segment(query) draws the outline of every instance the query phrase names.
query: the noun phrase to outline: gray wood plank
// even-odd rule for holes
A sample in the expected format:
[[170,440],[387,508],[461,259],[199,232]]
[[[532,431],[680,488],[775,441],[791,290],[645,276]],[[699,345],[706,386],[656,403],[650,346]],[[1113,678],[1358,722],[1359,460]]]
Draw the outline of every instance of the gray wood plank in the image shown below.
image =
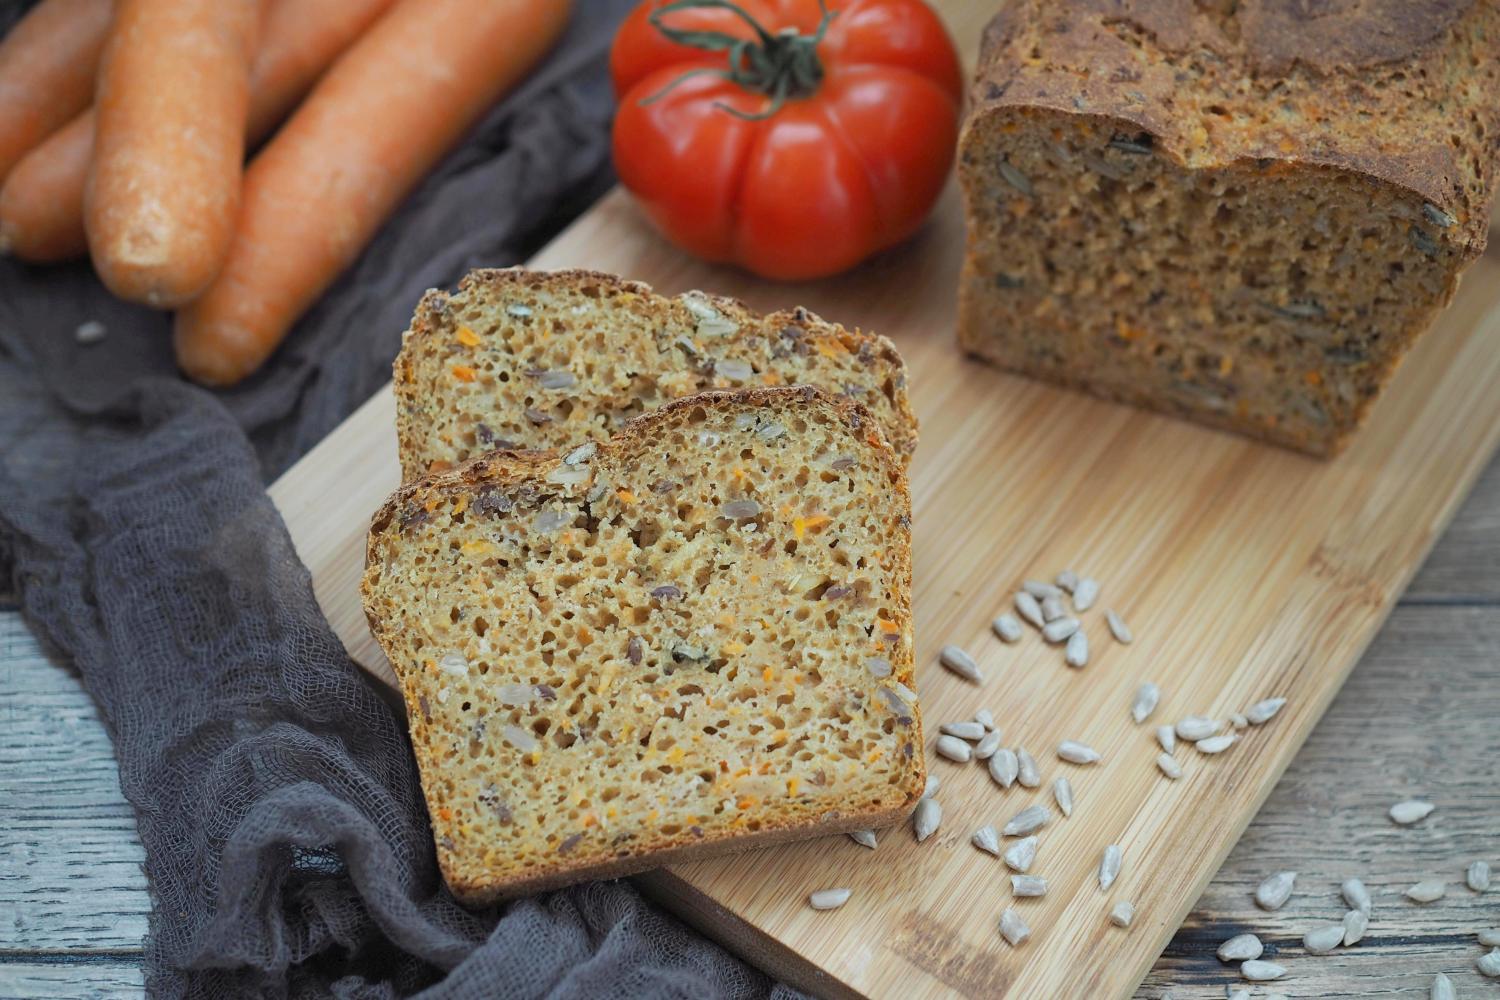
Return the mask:
[[111,998],[140,998],[144,989],[143,975],[139,964],[116,961],[62,964],[50,962],[22,961],[18,962],[0,962],[0,1000],[16,998],[84,998],[104,1000]]
[[133,812],[121,795],[112,747],[92,703],[73,674],[47,660],[15,612],[0,612],[0,952],[89,953],[140,949],[149,906]]

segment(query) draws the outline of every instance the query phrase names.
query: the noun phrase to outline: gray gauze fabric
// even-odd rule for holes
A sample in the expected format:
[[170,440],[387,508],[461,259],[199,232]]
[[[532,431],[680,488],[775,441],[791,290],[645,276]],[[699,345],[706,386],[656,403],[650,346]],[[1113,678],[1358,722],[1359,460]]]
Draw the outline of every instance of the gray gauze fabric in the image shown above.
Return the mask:
[[[112,301],[83,264],[40,270],[0,261],[0,558],[32,628],[82,677],[114,738],[124,793],[136,809],[154,906],[145,952],[151,993],[168,997],[313,996],[695,997],[793,996],[646,904],[628,883],[597,883],[476,913],[459,908],[441,885],[413,760],[401,718],[354,667],[314,603],[308,577],[262,487],[385,381],[409,313],[424,288],[453,284],[470,266],[516,263],[609,185],[607,43],[627,0],[581,4],[567,40],[521,90],[496,109],[412,197],[258,377],[218,394],[186,384],[173,371],[167,317]],[[84,321],[104,323],[104,341],[80,346],[73,332]],[[0,31],[18,16],[19,6],[0,4]]]

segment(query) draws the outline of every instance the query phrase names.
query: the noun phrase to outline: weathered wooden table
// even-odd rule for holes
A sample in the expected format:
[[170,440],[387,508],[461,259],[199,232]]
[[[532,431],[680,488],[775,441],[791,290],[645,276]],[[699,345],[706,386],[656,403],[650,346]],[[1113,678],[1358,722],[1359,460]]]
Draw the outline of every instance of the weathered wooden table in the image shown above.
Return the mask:
[[[1463,998],[1500,997],[1500,981],[1481,979],[1475,970],[1477,929],[1500,926],[1500,885],[1482,897],[1463,887],[1463,868],[1481,857],[1500,870],[1500,465],[1498,460],[1486,473],[1354,674],[1137,995],[1153,1000],[1170,987],[1176,1000],[1220,997],[1236,976],[1213,955],[1220,940],[1253,930],[1290,972],[1275,988],[1291,997],[1425,996],[1434,973],[1448,972]],[[12,604],[0,604],[0,997],[139,995],[142,986],[141,947],[149,906],[132,812],[120,793],[110,743],[75,676],[43,655]],[[1311,925],[1340,918],[1339,883],[1350,875],[1362,877],[1376,899],[1368,936],[1356,947],[1321,958],[1304,954],[1300,936]],[[1250,895],[1262,876],[1285,868],[1300,872],[1296,893],[1285,909],[1270,915],[1257,909]],[[1390,804],[1412,795],[1430,798],[1439,808],[1417,828],[1398,829],[1384,815]],[[1424,907],[1405,901],[1400,891],[1418,880],[1440,877],[1449,882],[1447,898]]]

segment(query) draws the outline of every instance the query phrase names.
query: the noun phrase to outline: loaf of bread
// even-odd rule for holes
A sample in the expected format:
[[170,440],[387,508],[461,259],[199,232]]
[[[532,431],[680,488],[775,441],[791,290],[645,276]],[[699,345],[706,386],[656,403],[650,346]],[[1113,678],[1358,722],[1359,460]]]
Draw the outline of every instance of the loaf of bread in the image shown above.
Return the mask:
[[1495,0],[1332,0],[1322,3],[1238,0],[1007,0],[985,34],[959,157],[969,233],[960,294],[959,336],[963,348],[1010,370],[1209,423],[1318,455],[1334,455],[1355,430],[1407,351],[1453,295],[1460,271],[1484,250],[1500,143],[1500,3]]
[[916,443],[916,423],[907,402],[905,365],[890,341],[829,323],[800,308],[761,316],[734,300],[692,292],[671,299],[654,293],[648,285],[587,271],[539,272],[515,269],[472,271],[454,293],[430,291],[420,303],[394,366],[399,448],[405,481],[493,449],[564,448],[590,440],[606,440],[630,419],[673,399],[708,389],[810,383],[868,406],[898,454],[908,458]]
[[777,841],[893,823],[910,811],[925,784],[921,732],[913,686],[909,496],[903,467],[865,408],[809,387],[710,392],[676,401],[628,423],[615,437],[559,452],[497,452],[401,487],[372,520],[362,592],[370,625],[400,678],[442,870],[456,896],[471,903]]

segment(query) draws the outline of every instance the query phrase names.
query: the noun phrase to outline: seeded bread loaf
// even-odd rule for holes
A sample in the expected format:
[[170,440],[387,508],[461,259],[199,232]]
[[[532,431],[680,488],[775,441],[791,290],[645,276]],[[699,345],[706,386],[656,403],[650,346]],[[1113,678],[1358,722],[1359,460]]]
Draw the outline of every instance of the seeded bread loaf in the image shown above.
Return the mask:
[[545,272],[511,269],[473,271],[453,294],[432,290],[420,302],[394,367],[399,446],[404,480],[447,467],[494,448],[564,448],[590,440],[605,440],[630,419],[669,400],[708,389],[810,383],[867,405],[902,458],[907,460],[916,443],[916,425],[907,400],[905,367],[890,341],[829,323],[800,308],[761,316],[735,300],[691,292],[671,299],[654,293],[649,286],[602,273],[582,271]]
[[808,387],[711,392],[676,401],[627,424],[616,437],[563,452],[497,452],[401,487],[372,520],[362,592],[369,623],[399,676],[444,876],[458,898],[473,903],[771,842],[889,824],[910,811],[924,784],[920,722],[913,693],[908,495],[903,467],[864,408]]
[[1008,369],[1231,429],[1320,456],[1336,453],[1359,424],[1409,348],[1451,298],[1461,271],[1485,246],[1500,138],[1500,2],[1493,0],[1337,0],[1320,4],[1249,0],[1007,0],[986,32],[959,156],[969,235],[960,293],[959,337],[963,348]]

